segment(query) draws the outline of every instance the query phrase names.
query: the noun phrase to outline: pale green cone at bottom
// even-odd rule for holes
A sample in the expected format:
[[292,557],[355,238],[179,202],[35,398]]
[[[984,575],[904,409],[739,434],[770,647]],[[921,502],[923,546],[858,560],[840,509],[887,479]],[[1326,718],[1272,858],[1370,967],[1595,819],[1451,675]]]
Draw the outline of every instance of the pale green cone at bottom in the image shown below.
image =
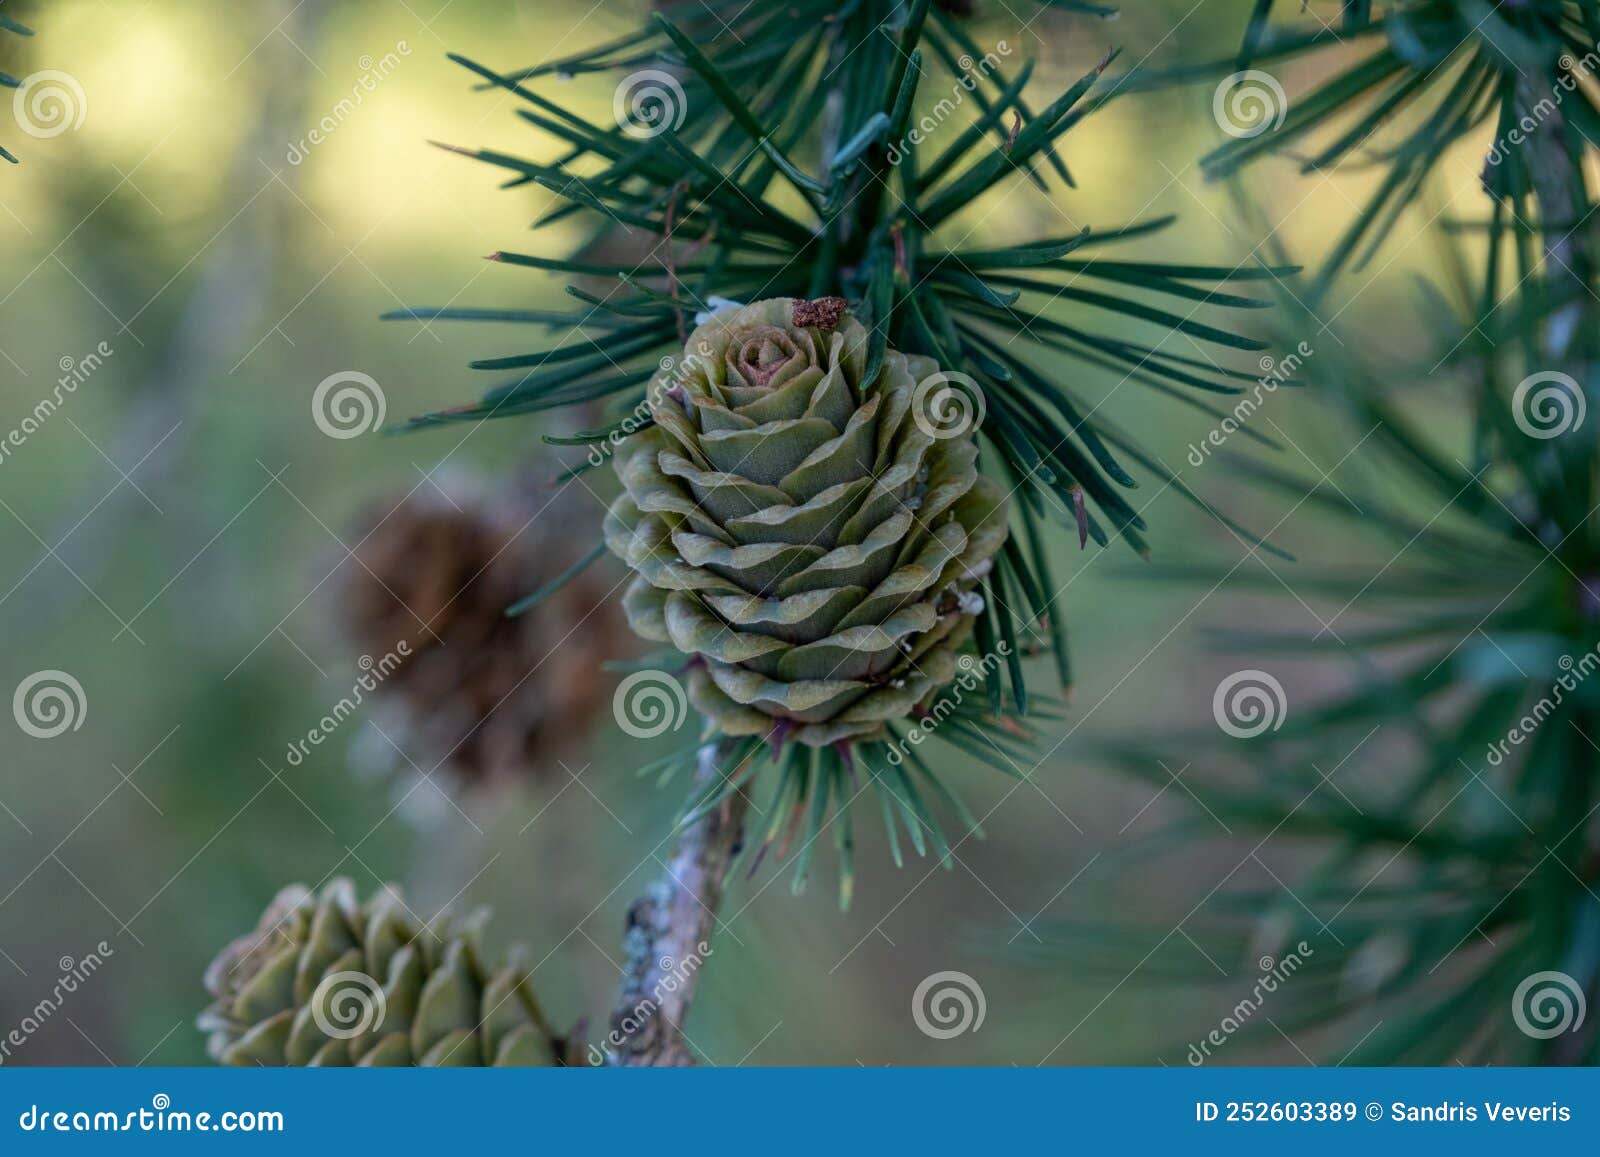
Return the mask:
[[549,1030],[520,966],[486,967],[478,940],[484,912],[454,926],[440,919],[426,926],[409,914],[392,886],[360,905],[351,881],[338,879],[316,896],[299,884],[283,889],[266,910],[256,931],[231,943],[208,968],[204,982],[214,999],[198,1020],[213,1058],[226,1065],[311,1066],[549,1066],[564,1063],[568,1045]]

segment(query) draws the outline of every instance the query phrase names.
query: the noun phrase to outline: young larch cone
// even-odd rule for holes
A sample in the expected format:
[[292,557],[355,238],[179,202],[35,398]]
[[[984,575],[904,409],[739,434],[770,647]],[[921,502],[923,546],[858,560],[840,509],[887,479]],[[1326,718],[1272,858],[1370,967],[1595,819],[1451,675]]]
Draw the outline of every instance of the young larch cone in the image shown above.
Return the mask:
[[955,675],[956,656],[984,602],[975,590],[1007,537],[1007,497],[1000,486],[978,474],[975,428],[982,401],[929,358],[888,350],[874,379],[868,383],[869,333],[835,298],[813,303],[774,298],[714,315],[690,335],[684,355],[657,375],[647,394],[654,425],[627,437],[615,460],[625,488],[605,519],[607,545],[636,572],[623,602],[634,630],[692,656],[689,694],[724,735],[775,735],[816,746],[878,737],[887,722],[907,717]]
[[567,1063],[568,1043],[554,1034],[535,1000],[523,964],[489,965],[479,942],[486,912],[454,925],[441,917],[426,923],[410,912],[397,890],[388,885],[362,905],[350,880],[336,878],[318,896],[299,884],[283,889],[268,907],[255,931],[231,943],[209,966],[204,982],[214,1001],[198,1018],[199,1028],[209,1033],[208,1051],[220,1064],[248,1066],[550,1066]]

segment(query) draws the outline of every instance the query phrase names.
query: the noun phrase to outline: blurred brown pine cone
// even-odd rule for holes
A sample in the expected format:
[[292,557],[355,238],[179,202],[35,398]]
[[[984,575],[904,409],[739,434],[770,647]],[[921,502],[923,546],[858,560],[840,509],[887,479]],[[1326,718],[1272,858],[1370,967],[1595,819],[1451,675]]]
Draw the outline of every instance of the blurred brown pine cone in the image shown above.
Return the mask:
[[593,519],[580,489],[555,490],[529,479],[506,482],[443,474],[406,495],[373,504],[351,537],[355,557],[342,568],[337,613],[349,643],[363,654],[362,666],[388,672],[372,694],[374,728],[363,728],[354,756],[359,767],[387,772],[439,772],[446,786],[468,790],[559,772],[557,763],[573,754],[609,701],[612,681],[601,664],[627,654],[629,638],[604,567],[592,566],[527,614],[508,619],[506,609],[553,580],[581,558]]

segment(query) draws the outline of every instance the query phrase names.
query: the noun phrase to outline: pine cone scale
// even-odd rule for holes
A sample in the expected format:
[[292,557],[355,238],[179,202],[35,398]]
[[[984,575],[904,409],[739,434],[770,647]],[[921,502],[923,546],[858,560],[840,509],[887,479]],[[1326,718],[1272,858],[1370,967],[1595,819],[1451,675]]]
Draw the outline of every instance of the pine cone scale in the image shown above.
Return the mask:
[[363,1066],[412,1065],[424,1066],[553,1065],[562,1061],[565,1046],[548,1028],[519,965],[487,967],[478,943],[478,920],[426,925],[411,916],[391,889],[360,905],[349,882],[340,879],[316,896],[299,887],[286,889],[268,909],[255,933],[230,944],[207,971],[206,984],[214,999],[199,1019],[213,1057],[227,1065]]

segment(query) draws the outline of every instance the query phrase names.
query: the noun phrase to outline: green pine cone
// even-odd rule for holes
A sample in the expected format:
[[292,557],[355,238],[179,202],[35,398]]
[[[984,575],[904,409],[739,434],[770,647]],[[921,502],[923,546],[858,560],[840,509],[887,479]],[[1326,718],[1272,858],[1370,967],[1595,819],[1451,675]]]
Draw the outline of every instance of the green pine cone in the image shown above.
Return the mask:
[[453,927],[441,920],[425,926],[410,915],[394,889],[387,887],[362,906],[350,880],[336,879],[318,897],[299,884],[283,889],[266,910],[256,931],[231,943],[208,968],[204,982],[215,1000],[198,1018],[213,1058],[226,1065],[313,1066],[549,1066],[562,1063],[566,1044],[553,1035],[538,1007],[522,968],[485,968],[478,942],[483,912]]
[[[978,473],[974,415],[982,400],[955,390],[932,359],[889,350],[873,383],[864,383],[870,334],[835,298],[814,303],[774,298],[718,314],[693,331],[683,357],[656,376],[647,395],[654,425],[629,436],[618,448],[616,466],[625,488],[605,519],[607,545],[636,572],[624,601],[634,631],[696,657],[690,673],[690,697],[723,734],[785,736],[813,746],[878,737],[887,722],[904,718],[954,676],[956,656],[983,604],[975,589],[1006,539],[1008,503],[1003,489]],[[956,402],[964,414],[950,425]]]

